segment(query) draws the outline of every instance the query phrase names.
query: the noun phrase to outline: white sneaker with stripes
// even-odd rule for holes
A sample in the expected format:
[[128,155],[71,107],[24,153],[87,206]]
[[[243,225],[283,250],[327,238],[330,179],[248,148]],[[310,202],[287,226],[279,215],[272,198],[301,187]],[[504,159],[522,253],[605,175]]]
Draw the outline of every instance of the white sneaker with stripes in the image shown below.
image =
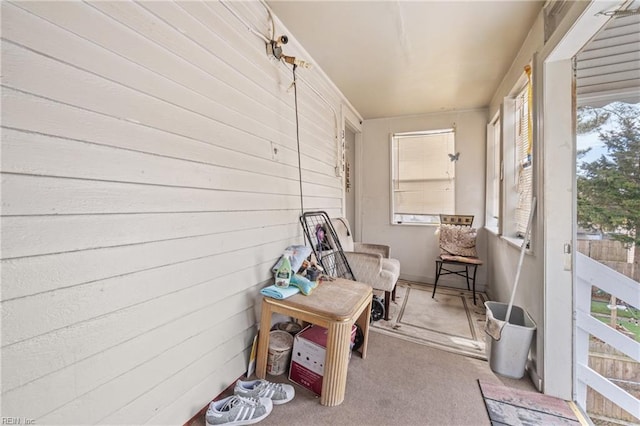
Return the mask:
[[258,379],[259,380],[243,381],[238,380],[235,385],[234,390],[235,394],[243,397],[264,398],[269,398],[275,406],[291,401],[295,395],[295,390],[293,386],[288,384],[270,382],[266,380]]
[[256,423],[267,417],[273,409],[273,405],[270,399],[266,398],[254,398],[232,395],[221,400],[211,402],[207,410],[205,417],[207,426],[222,425],[247,425]]

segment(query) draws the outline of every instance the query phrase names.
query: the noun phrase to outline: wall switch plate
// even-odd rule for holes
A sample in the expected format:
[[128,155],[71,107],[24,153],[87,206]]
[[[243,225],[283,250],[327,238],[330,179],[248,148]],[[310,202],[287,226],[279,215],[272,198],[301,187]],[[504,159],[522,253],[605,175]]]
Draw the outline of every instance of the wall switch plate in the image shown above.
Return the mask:
[[571,271],[572,269],[572,261],[571,244],[567,243],[565,243],[563,251],[564,253],[563,258],[564,256],[563,263],[564,261],[563,267],[565,271]]

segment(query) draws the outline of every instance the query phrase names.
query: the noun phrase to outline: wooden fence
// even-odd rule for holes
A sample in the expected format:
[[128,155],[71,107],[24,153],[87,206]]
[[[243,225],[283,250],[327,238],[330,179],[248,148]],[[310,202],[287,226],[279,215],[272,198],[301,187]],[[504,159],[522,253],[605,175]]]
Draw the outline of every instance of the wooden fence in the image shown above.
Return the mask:
[[[640,398],[640,364],[622,353],[592,337],[590,342],[589,357],[589,366],[594,370],[628,392],[636,398]],[[577,240],[578,251],[616,271],[628,277],[637,281],[640,273],[640,266],[628,262],[628,252],[621,242],[612,240]],[[589,387],[587,393],[587,410],[589,414],[622,421],[634,424],[640,424],[640,420],[622,409]]]
[[[640,363],[626,356],[622,353],[597,340],[592,338],[590,343],[589,364],[591,368],[610,380],[637,398],[640,398]],[[595,415],[620,420],[634,424],[640,424],[640,419],[636,418],[590,388],[587,389],[587,410],[590,415]]]
[[640,267],[636,264],[628,262],[628,251],[621,242],[613,240],[577,240],[577,250],[587,256],[626,276],[640,282]]
[[577,240],[578,247],[578,251],[595,260],[602,261],[627,262],[628,251],[621,242],[614,240]]

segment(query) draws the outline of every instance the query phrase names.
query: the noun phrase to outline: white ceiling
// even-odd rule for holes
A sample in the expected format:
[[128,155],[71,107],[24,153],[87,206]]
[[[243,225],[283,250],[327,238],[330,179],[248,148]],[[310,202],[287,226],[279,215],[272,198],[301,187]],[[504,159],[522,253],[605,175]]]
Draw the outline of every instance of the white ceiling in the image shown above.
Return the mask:
[[545,1],[388,1],[267,1],[275,14],[312,57],[311,62],[319,65],[365,119],[484,107],[488,105],[492,96],[512,62]]

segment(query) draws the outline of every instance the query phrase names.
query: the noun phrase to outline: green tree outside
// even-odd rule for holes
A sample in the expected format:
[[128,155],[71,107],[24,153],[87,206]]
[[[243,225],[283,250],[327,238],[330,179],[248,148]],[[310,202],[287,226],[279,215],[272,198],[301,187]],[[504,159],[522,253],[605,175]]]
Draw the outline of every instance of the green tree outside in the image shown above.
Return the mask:
[[[636,245],[634,263],[638,266],[640,255],[640,104],[628,104],[617,102],[601,108],[583,107],[578,109],[577,133],[582,134],[597,132],[599,139],[604,143],[607,152],[594,161],[581,163],[578,171],[577,182],[578,224],[585,229],[597,231],[623,243],[627,246]],[[578,158],[583,158],[589,150],[578,151]]]

